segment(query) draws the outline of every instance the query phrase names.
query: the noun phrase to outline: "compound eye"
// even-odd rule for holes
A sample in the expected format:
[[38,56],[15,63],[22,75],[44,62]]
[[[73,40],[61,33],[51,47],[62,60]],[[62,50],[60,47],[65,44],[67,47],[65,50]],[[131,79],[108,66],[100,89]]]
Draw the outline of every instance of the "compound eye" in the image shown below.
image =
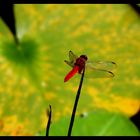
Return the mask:
[[86,61],[88,59],[86,55],[81,55],[80,57],[84,58]]

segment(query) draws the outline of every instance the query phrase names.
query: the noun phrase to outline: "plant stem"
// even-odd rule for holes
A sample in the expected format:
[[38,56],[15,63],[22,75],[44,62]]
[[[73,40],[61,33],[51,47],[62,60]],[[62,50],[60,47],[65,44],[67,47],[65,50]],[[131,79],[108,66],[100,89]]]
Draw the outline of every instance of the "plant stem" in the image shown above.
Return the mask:
[[79,86],[76,97],[74,105],[72,114],[70,123],[68,132],[68,136],[71,136],[72,129],[73,125],[76,112],[76,107],[77,109],[78,102],[80,95],[81,90],[83,81],[85,70],[85,66],[83,70],[83,71],[80,82]]
[[46,129],[46,136],[49,136],[49,132],[51,121],[51,113],[52,115],[51,105],[49,105],[49,110],[47,114],[49,117]]

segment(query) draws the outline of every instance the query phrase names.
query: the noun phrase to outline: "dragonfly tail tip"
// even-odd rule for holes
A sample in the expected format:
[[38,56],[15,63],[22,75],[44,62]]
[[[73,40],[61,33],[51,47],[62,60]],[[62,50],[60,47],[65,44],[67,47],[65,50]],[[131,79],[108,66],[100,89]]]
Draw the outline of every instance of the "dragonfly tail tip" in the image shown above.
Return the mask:
[[67,79],[65,77],[64,82],[67,82]]

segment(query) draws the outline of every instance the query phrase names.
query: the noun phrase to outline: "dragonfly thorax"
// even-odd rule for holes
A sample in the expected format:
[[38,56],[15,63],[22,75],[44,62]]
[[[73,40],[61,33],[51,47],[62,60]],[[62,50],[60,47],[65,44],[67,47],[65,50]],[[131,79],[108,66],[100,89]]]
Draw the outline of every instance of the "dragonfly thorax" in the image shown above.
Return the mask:
[[88,59],[86,55],[81,55],[80,57],[76,59],[76,61],[74,65],[79,66],[79,71],[78,71],[81,75],[81,73],[85,66],[85,64],[87,60]]

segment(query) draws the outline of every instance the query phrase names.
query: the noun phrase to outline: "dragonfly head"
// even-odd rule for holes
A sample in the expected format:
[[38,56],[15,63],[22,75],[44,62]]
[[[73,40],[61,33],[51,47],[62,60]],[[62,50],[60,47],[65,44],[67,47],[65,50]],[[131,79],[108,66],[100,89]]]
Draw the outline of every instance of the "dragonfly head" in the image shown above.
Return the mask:
[[87,62],[87,58],[88,59],[86,55],[81,55],[80,57],[86,60]]

